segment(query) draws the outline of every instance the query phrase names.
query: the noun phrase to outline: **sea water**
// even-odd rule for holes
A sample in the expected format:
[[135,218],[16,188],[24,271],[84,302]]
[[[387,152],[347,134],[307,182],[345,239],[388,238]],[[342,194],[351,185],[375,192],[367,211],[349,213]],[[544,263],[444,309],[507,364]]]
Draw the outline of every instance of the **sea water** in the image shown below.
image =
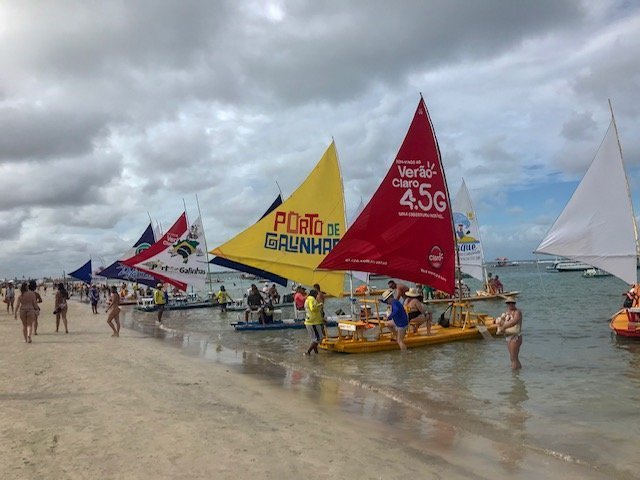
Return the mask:
[[[216,308],[164,312],[164,331],[154,326],[155,314],[127,310],[125,323],[194,353],[263,376],[287,388],[305,390],[352,414],[379,418],[434,442],[433,448],[443,448],[443,444],[459,442],[461,438],[478,438],[505,451],[499,453],[509,471],[515,471],[530,453],[580,466],[609,478],[640,478],[639,446],[640,434],[640,342],[615,337],[608,326],[608,319],[620,307],[627,285],[613,277],[583,278],[580,272],[547,273],[543,266],[525,264],[494,269],[507,289],[520,291],[517,305],[523,313],[523,342],[520,357],[524,369],[512,373],[505,339],[465,341],[414,349],[403,355],[399,351],[352,355],[324,352],[306,359],[302,354],[310,343],[305,330],[235,332],[230,324],[243,312],[221,312]],[[237,273],[220,274],[221,282],[234,297],[241,297],[252,281],[241,279]],[[502,301],[476,302],[476,310],[496,315],[506,310]],[[340,308],[348,312],[350,300],[331,298],[325,306],[329,314]],[[471,290],[480,288],[479,282],[469,279]],[[445,306],[434,309],[435,321]],[[387,281],[381,278],[379,288],[385,287]],[[284,317],[293,315],[284,307]]]

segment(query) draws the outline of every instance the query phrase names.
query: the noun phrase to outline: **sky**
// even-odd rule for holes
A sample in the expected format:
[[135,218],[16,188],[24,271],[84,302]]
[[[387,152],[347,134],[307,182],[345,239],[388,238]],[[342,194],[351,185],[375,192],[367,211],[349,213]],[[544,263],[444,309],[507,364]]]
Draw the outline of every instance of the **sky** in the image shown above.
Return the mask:
[[150,219],[167,229],[186,207],[190,219],[197,217],[199,203],[209,249],[221,244],[257,220],[279,192],[289,196],[315,166],[333,138],[339,154],[348,214],[372,196],[397,154],[422,93],[436,133],[451,195],[465,178],[479,221],[486,258],[528,259],[563,208],[596,152],[611,120],[608,99],[612,102],[635,204],[640,206],[640,60],[640,3],[620,0],[454,1],[450,0],[380,1],[214,1],[113,0],[109,2],[0,0],[0,185],[0,278],[57,276],[75,269],[91,258],[95,269],[121,258],[146,227]]

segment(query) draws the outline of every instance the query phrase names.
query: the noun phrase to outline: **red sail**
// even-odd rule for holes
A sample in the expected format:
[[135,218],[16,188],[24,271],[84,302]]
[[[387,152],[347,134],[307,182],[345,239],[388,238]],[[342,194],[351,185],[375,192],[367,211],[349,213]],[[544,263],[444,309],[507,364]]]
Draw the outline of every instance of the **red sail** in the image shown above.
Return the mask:
[[448,191],[437,142],[425,104],[421,98],[412,122],[402,145],[393,164],[375,194],[359,216],[343,237],[319,265],[319,269],[362,271],[381,274],[417,283],[429,285],[439,290],[452,294],[455,287],[455,240]]
[[143,263],[163,252],[169,248],[187,232],[187,228],[186,213],[183,213],[165,234],[156,242],[147,249],[129,259],[121,260],[124,264],[138,269],[151,275],[160,280],[164,283],[168,283],[183,291],[187,290],[187,284],[163,274],[161,269],[157,269],[152,265],[144,265]]

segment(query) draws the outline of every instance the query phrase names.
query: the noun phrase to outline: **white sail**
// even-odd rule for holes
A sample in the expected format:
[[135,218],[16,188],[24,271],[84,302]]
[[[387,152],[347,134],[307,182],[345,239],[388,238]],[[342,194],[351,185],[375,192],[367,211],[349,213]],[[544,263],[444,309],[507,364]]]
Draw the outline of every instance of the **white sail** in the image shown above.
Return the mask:
[[459,255],[460,267],[461,271],[481,281],[485,281],[483,265],[484,260],[479,228],[478,222],[473,208],[468,190],[463,178],[461,186],[452,203],[453,218]]
[[207,266],[203,230],[200,216],[187,230],[186,216],[184,212],[179,219],[163,237],[148,249],[129,259],[123,260],[125,264],[134,267],[152,275],[164,283],[169,283],[181,290],[187,290],[187,286],[198,291],[206,291]]
[[597,153],[585,175],[562,212],[534,253],[543,253],[562,256],[583,262],[608,272],[630,284],[637,283],[637,270],[636,266],[637,246],[634,215],[620,147],[613,118]]

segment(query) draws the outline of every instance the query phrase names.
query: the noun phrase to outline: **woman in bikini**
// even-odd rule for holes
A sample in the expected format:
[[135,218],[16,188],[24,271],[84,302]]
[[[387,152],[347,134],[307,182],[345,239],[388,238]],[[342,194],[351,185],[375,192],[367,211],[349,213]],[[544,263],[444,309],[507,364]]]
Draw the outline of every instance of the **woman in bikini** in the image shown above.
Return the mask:
[[56,333],[59,330],[60,318],[62,318],[65,329],[65,333],[69,333],[68,329],[67,318],[67,312],[68,308],[67,303],[69,296],[65,288],[63,283],[59,283],[55,298],[55,308],[54,312],[56,316]]
[[519,353],[522,342],[522,314],[520,310],[516,308],[516,302],[514,297],[507,297],[505,301],[508,310],[497,319],[498,327],[498,332],[504,332],[511,361],[512,369],[515,370],[522,368],[519,358]]
[[17,319],[18,311],[19,311],[21,320],[23,325],[23,335],[26,343],[31,343],[32,326],[34,321],[36,320],[36,312],[38,309],[37,301],[35,293],[27,289],[27,283],[22,283],[20,290],[21,294],[18,298],[13,317]]
[[421,300],[422,293],[416,288],[411,288],[404,294],[407,298],[407,302],[405,303],[405,307],[411,328],[413,334],[417,334],[419,327],[426,322],[427,335],[431,335],[431,312],[429,312],[426,306]]
[[118,293],[116,286],[112,286],[111,291],[110,302],[107,311],[108,313],[107,322],[113,331],[112,337],[119,337],[120,325],[119,315],[120,311],[120,296]]
[[28,285],[28,289],[33,292],[36,298],[36,314],[32,326],[33,335],[37,335],[38,323],[38,317],[40,313],[39,303],[42,303],[42,298],[37,290],[37,284],[35,280],[31,280]]

